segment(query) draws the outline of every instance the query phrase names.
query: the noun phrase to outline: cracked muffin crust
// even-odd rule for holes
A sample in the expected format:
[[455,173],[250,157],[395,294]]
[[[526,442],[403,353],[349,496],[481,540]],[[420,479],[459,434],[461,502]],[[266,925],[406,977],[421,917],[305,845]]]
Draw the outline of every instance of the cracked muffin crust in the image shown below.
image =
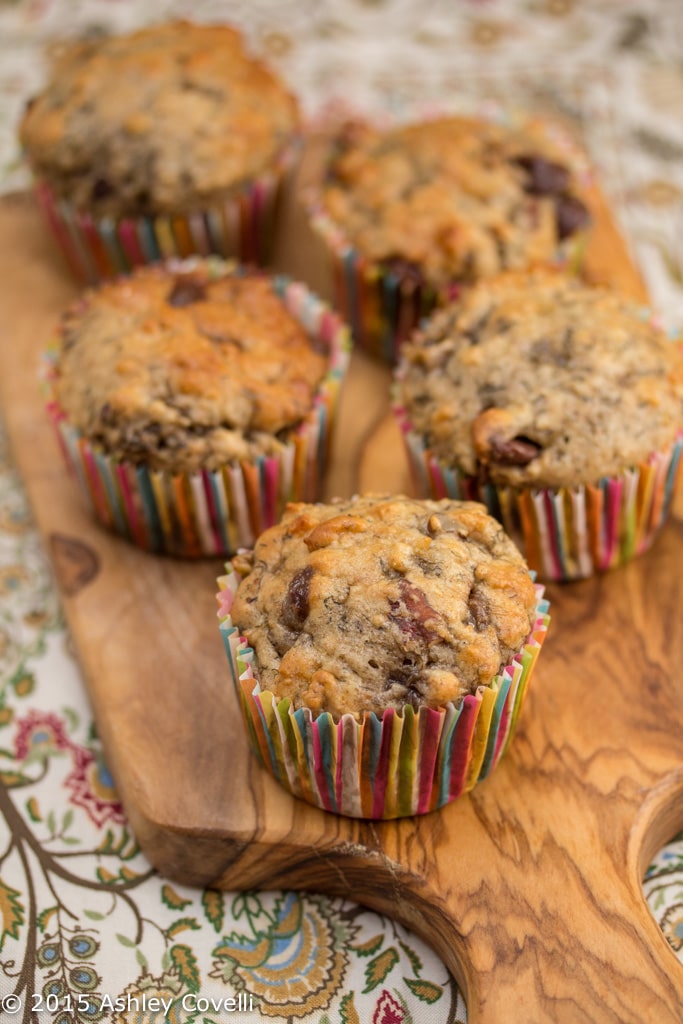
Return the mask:
[[273,453],[283,446],[281,441],[312,409],[318,387],[327,369],[327,358],[315,349],[313,341],[273,289],[273,282],[265,275],[210,271],[211,263],[200,262],[192,269],[151,266],[89,292],[67,312],[63,320],[54,386],[55,397],[69,421],[84,437],[118,459],[176,473],[216,469],[231,462]]
[[413,429],[443,464],[499,485],[570,487],[596,483],[604,476],[616,476],[646,460],[652,453],[667,450],[683,426],[683,361],[678,349],[641,309],[608,289],[592,287],[559,273],[538,270],[530,274],[508,274],[466,290],[456,303],[436,313],[404,348],[397,393]]
[[240,554],[232,563],[242,578],[231,609],[232,621],[253,648],[260,686],[300,707],[337,714],[374,712],[380,717],[387,708],[442,706],[488,684],[527,640],[536,619],[536,593],[525,562],[499,524],[477,502],[421,501],[398,496],[367,495],[330,504],[289,504],[281,523],[262,534],[253,551]]
[[448,117],[381,132],[366,126],[351,126],[338,143],[339,151],[330,163],[322,198],[324,208],[352,244],[366,259],[403,271],[408,267],[434,287],[485,278],[506,269],[514,269],[554,260],[561,242],[587,225],[590,215],[582,200],[577,167],[550,137],[545,127],[532,122],[519,129],[470,118]]
[[217,203],[272,166],[299,126],[298,104],[275,74],[246,52],[240,33],[227,26],[173,21],[128,34],[66,45],[57,57],[47,87],[30,102],[20,127],[20,138],[38,177],[45,179],[59,196],[98,216],[136,216],[190,210]]

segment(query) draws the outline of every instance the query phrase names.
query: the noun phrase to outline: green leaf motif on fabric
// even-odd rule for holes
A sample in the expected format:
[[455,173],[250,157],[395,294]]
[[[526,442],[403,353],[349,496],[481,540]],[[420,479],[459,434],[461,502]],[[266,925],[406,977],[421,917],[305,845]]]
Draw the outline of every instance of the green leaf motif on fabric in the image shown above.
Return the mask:
[[118,880],[116,875],[111,872],[107,869],[101,866],[99,866],[96,871],[97,878],[104,884],[109,884],[114,883]]
[[23,672],[18,677],[14,677],[11,681],[11,683],[17,696],[23,697],[29,695],[35,689],[35,678],[33,673]]
[[190,992],[198,992],[200,987],[200,975],[196,958],[190,947],[185,945],[176,945],[170,948],[171,961],[180,978]]
[[73,709],[65,706],[61,708],[62,715],[67,719],[71,732],[75,731],[78,727],[80,720],[77,712]]
[[14,939],[18,939],[21,927],[25,920],[25,910],[19,899],[21,893],[0,880],[0,920],[2,924],[2,930],[0,934],[0,951],[3,947],[5,940],[8,936]]
[[368,964],[365,971],[366,985],[363,993],[367,993],[375,989],[378,985],[382,983],[393,968],[399,962],[399,955],[396,949],[392,946],[385,950]]
[[35,781],[28,776],[18,772],[4,771],[0,773],[0,783],[7,788],[10,789],[31,784]]
[[362,957],[366,957],[374,955],[379,950],[383,943],[385,937],[381,934],[379,934],[359,945],[355,945],[351,946],[352,951]]
[[58,911],[56,905],[42,910],[38,915],[36,921],[38,929],[41,933],[45,932],[48,924],[52,916]]
[[194,917],[187,917],[179,919],[175,922],[165,931],[168,938],[172,938],[184,930],[192,930],[197,931],[201,930],[201,926]]
[[231,910],[235,920],[239,920],[242,916],[246,916],[250,922],[260,917],[263,912],[263,908],[260,899],[254,893],[245,893],[237,896],[233,901]]
[[135,942],[127,937],[120,933],[116,933],[116,937],[119,943],[123,946],[127,948],[135,948]]
[[103,839],[97,848],[97,852],[105,854],[113,854],[118,856],[122,860],[128,860],[136,856],[139,851],[139,847],[126,828],[124,828],[118,840],[112,830],[108,828]]
[[354,993],[352,990],[342,998],[340,1005],[340,1016],[341,1024],[360,1024],[360,1019],[354,1001]]
[[443,988],[437,984],[420,979],[414,979],[404,978],[406,985],[420,1000],[429,1004],[437,1002],[443,996]]
[[178,894],[170,885],[164,884],[161,889],[161,897],[162,901],[169,909],[176,910],[183,910],[192,903],[192,899],[185,899]]
[[414,950],[410,948],[407,944],[402,941],[399,941],[399,946],[410,962],[412,969],[416,976],[418,976],[423,968],[423,964],[421,960]]
[[225,913],[225,908],[223,894],[219,890],[207,889],[203,892],[201,900],[205,915],[207,919],[213,926],[215,931],[219,934],[223,924]]

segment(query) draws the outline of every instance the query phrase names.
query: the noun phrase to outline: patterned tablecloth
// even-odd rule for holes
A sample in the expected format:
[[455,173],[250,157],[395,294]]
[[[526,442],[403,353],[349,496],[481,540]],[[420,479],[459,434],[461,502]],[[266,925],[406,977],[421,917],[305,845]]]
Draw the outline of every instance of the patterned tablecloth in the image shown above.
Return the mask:
[[[50,570],[4,440],[0,433],[0,996],[7,1000],[0,1018],[27,1021],[33,1008],[53,1022],[111,1020],[118,1024],[265,1019],[339,1024],[465,1021],[466,1011],[454,980],[426,945],[397,924],[343,901],[315,895],[200,892],[165,882],[150,868],[132,836],[106,766],[77,665],[72,656]],[[680,0],[465,0],[300,0],[296,3],[256,0],[0,0],[0,188],[8,190],[26,185],[14,131],[24,101],[43,81],[46,49],[64,36],[127,29],[168,15],[191,15],[199,20],[231,20],[246,29],[255,47],[277,65],[301,96],[312,120],[346,108],[392,112],[513,102],[570,117],[586,140],[667,326],[683,325],[683,9]],[[643,882],[649,903],[671,945],[683,961],[683,835],[660,852]]]

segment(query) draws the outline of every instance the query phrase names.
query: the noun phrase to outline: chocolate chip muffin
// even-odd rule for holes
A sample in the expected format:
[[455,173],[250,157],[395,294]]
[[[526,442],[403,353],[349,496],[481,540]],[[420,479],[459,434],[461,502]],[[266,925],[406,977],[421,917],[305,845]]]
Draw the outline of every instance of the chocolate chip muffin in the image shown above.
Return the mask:
[[211,205],[268,167],[298,127],[297,102],[274,74],[246,52],[240,35],[233,27],[175,22],[148,27],[131,34],[90,40],[66,46],[56,60],[47,86],[29,105],[20,127],[20,138],[38,175],[47,179],[59,197],[66,198],[78,208],[110,216],[136,216],[193,209]]
[[[449,117],[382,132],[361,125],[339,140],[329,166],[314,221],[340,259],[340,301],[360,307],[353,327],[367,344],[389,357],[424,313],[429,312],[437,300],[459,286],[503,272],[556,261],[562,247],[583,235],[590,218],[582,193],[587,166],[578,151],[545,125],[530,121],[518,127],[469,118]],[[384,293],[374,297],[369,274],[378,275]],[[355,254],[357,266],[350,267],[351,253]]]
[[71,309],[64,318],[55,388],[56,398],[71,423],[94,444],[115,458],[173,473],[215,469],[229,462],[277,452],[285,433],[298,425],[310,411],[327,366],[326,355],[316,350],[308,334],[273,289],[270,279],[262,275],[212,275],[207,267],[175,272],[159,267],[140,268],[131,278],[105,284]]
[[[123,532],[129,532],[131,514],[142,508],[147,546],[163,550],[180,500],[204,523],[206,537],[201,546],[229,552],[277,519],[288,498],[316,496],[329,439],[336,399],[348,356],[348,330],[300,284],[243,271],[218,261],[193,262],[141,268],[129,277],[106,283],[87,293],[64,315],[51,380],[55,417],[65,433],[66,448],[110,516],[123,509]],[[121,473],[127,474],[125,487],[119,487]],[[235,536],[225,535],[226,522]],[[181,528],[179,546],[185,545]]]
[[[240,34],[232,27],[175,21],[148,27],[134,33],[65,45],[56,58],[47,87],[29,103],[18,132],[53,219],[57,217],[61,243],[65,229],[79,232],[69,251],[86,279],[94,279],[161,256],[214,252],[224,255],[258,256],[258,252],[242,253],[236,246],[241,236],[258,234],[299,128],[298,103],[277,76],[247,52]],[[120,232],[121,221],[133,222],[134,238]]]
[[280,524],[262,534],[253,552],[238,556],[233,565],[244,578],[232,606],[232,620],[255,651],[260,686],[300,707],[339,714],[373,712],[380,717],[387,708],[443,707],[489,684],[529,637],[536,618],[536,594],[524,560],[499,525],[479,504],[370,495],[328,505],[290,504]]
[[[660,465],[656,498],[642,506],[625,482],[663,458],[673,474],[676,468],[678,439],[683,423],[683,362],[679,350],[645,312],[615,293],[548,270],[503,275],[470,288],[453,304],[434,314],[404,350],[396,395],[406,418],[410,453],[419,489],[426,489],[425,465],[436,469],[426,493],[446,482],[447,493],[483,496],[499,514],[510,509],[510,494],[538,495],[542,490],[576,498],[581,488],[604,490],[608,480],[623,482],[618,486],[620,523],[612,522],[607,533],[619,549],[628,520],[655,512],[654,524],[661,522],[660,501],[670,494],[672,480]],[[579,509],[572,509],[555,521],[551,513],[546,532],[566,554],[579,542]],[[604,539],[607,523],[588,527]],[[537,521],[543,503],[537,500],[532,520]],[[646,543],[651,534],[647,529],[638,543]],[[601,568],[605,557],[594,552]],[[575,534],[562,536],[565,526]]]

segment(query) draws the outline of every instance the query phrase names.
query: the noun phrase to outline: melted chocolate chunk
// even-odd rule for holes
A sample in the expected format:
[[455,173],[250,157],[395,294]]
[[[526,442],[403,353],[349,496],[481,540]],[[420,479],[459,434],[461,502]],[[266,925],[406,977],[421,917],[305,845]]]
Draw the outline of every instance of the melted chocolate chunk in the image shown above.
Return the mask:
[[294,574],[290,583],[282,605],[282,622],[290,629],[298,631],[310,613],[309,599],[310,593],[310,581],[314,571],[312,566],[308,566]]
[[427,624],[428,620],[434,621],[439,617],[438,613],[433,609],[420,589],[401,579],[399,585],[401,601],[389,601],[391,612],[389,618],[394,622],[405,637],[416,641],[429,643],[439,639],[439,635]]
[[111,426],[116,424],[117,418],[112,406],[109,402],[105,402],[101,407],[100,412],[100,419],[102,424]]
[[537,457],[542,449],[539,444],[524,436],[519,436],[508,440],[500,438],[493,437],[490,442],[492,453],[492,460],[503,465],[516,465],[523,466],[527,465]]
[[534,154],[519,156],[515,162],[524,169],[529,177],[524,190],[531,194],[541,196],[550,196],[561,195],[569,188],[570,176],[567,168],[560,164],[548,160],[541,156]]
[[581,228],[588,224],[590,217],[589,211],[581,201],[572,196],[559,196],[556,202],[556,226],[559,239],[564,240]]
[[167,297],[167,301],[172,307],[181,308],[199,302],[206,298],[206,286],[202,281],[189,275],[177,277],[170,292]]
[[403,691],[399,698],[394,698],[399,705],[409,704],[418,709],[422,705],[424,698],[424,686],[422,682],[422,673],[421,666],[415,664],[408,659],[404,659],[403,665],[391,668],[384,684],[384,691],[390,691],[396,689]]
[[103,178],[97,178],[93,185],[92,192],[92,199],[95,201],[106,198],[114,194],[115,190],[109,181]]
[[469,617],[476,630],[480,632],[486,629],[490,621],[489,610],[488,604],[485,598],[475,584],[472,588],[468,599]]

